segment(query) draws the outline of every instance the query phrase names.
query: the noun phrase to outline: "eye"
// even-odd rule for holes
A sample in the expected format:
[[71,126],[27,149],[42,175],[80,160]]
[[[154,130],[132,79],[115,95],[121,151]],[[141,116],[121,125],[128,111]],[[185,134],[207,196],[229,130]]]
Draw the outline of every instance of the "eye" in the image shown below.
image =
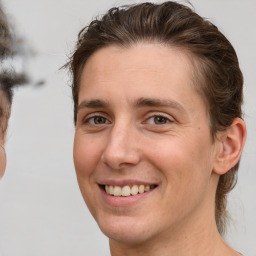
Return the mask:
[[155,115],[153,116],[148,119],[148,123],[150,124],[159,125],[163,125],[167,123],[171,122],[169,119],[163,116],[159,115]]
[[101,116],[93,116],[95,117],[91,117],[86,120],[86,122],[87,122],[92,125],[98,125],[110,123],[109,122],[105,117]]

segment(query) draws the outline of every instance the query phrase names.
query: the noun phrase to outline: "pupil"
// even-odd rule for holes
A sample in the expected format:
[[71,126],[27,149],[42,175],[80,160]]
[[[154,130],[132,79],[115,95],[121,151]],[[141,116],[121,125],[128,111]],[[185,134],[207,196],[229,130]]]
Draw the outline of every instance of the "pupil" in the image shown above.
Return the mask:
[[96,117],[95,120],[96,125],[97,124],[101,124],[105,123],[105,119],[102,117]]
[[166,122],[166,118],[160,116],[156,116],[154,119],[155,123],[158,124],[165,124]]

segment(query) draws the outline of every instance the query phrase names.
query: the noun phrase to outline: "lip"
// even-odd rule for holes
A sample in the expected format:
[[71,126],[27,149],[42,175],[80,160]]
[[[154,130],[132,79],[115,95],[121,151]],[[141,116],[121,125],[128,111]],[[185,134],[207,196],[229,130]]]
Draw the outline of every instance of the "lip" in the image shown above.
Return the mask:
[[147,197],[154,192],[157,188],[154,189],[140,194],[125,197],[119,196],[113,196],[108,194],[102,189],[100,189],[102,194],[103,200],[109,205],[115,207],[125,207],[130,206],[134,204],[138,203]]
[[[98,183],[102,197],[103,201],[108,205],[114,207],[127,207],[140,203],[153,193],[155,192],[155,191],[158,187],[158,184],[150,182],[141,181],[137,180],[124,180],[120,181],[116,180],[107,180],[99,184]],[[138,193],[138,194],[125,197],[119,196],[113,196],[106,193],[103,187],[103,185],[107,185],[118,186],[122,187],[126,185],[127,185],[131,186],[135,184],[138,185],[157,185],[155,188],[141,194]]]
[[128,186],[137,185],[157,185],[157,186],[160,184],[156,183],[148,182],[144,181],[131,179],[121,180],[107,179],[109,180],[104,180],[97,183],[101,186],[106,185],[110,186],[110,185],[114,186],[118,186],[122,187],[128,185]]

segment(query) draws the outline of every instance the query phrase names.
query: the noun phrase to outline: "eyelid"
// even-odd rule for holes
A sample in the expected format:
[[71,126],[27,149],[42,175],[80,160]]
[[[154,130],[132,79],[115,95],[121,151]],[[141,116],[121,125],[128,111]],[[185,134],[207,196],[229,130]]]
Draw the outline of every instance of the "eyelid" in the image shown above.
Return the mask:
[[167,114],[160,112],[150,112],[147,116],[146,120],[142,123],[148,122],[147,121],[151,118],[158,117],[162,117],[167,119],[169,122],[169,123],[173,123],[175,120],[173,117]]
[[103,112],[99,111],[100,112],[96,112],[90,113],[86,115],[84,115],[86,116],[82,118],[81,123],[86,124],[84,123],[88,123],[88,121],[92,118],[98,117],[102,117],[106,119],[110,124],[112,122],[110,121],[108,116]]

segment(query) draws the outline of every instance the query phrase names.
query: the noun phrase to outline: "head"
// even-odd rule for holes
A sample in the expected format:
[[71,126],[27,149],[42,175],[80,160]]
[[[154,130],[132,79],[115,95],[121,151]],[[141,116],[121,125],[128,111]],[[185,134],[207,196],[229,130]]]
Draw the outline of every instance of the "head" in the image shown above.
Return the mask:
[[[209,119],[209,129],[212,143],[218,140],[218,135],[229,129],[236,118],[242,118],[242,112],[241,108],[243,97],[243,78],[235,51],[231,44],[224,35],[220,32],[216,26],[201,17],[188,7],[174,2],[166,2],[161,4],[145,3],[132,6],[111,9],[102,17],[91,22],[89,26],[84,28],[80,33],[75,51],[68,64],[72,74],[73,81],[72,88],[74,103],[74,120],[76,125],[77,119],[80,88],[84,69],[91,57],[103,49],[110,47],[115,47],[125,49],[130,49],[136,45],[145,44],[152,44],[166,47],[180,52],[188,58],[193,68],[191,77],[192,85],[204,103],[205,108]],[[221,234],[224,230],[227,217],[226,205],[228,193],[232,190],[236,183],[239,160],[235,164],[223,173],[219,173],[219,177],[215,197],[215,217],[218,229]]]
[[17,53],[13,51],[15,41],[14,40],[5,15],[0,5],[0,147],[0,179],[3,175],[5,170],[6,160],[5,152],[4,147],[8,122],[10,116],[11,106],[13,95],[13,88],[15,85],[24,83],[26,79],[24,74],[16,74],[13,69],[6,68],[6,62],[10,62],[12,57]]

